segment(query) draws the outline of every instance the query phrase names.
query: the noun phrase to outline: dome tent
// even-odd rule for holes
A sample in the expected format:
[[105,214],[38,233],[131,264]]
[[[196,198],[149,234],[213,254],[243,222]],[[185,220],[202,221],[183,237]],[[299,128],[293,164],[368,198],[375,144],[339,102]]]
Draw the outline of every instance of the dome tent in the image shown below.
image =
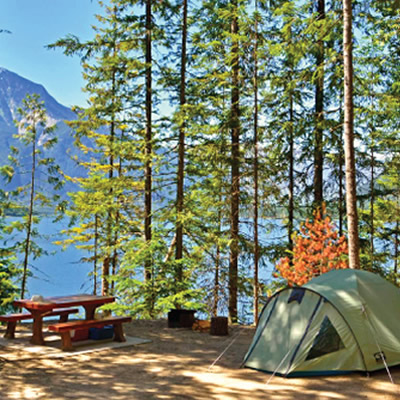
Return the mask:
[[372,371],[395,365],[400,364],[400,290],[384,279],[370,272],[359,270],[342,269],[334,270],[313,279],[302,287],[286,288],[274,294],[263,308],[253,340],[244,359],[243,366],[288,377],[297,376],[339,374],[354,371]]

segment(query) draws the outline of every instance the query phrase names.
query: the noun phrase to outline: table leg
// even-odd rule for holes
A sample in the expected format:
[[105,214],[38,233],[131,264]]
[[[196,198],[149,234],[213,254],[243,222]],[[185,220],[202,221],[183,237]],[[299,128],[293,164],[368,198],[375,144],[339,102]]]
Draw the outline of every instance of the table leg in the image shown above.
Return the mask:
[[65,351],[71,351],[74,349],[72,345],[70,333],[70,331],[65,331],[67,332],[61,332],[62,344],[62,350]]
[[7,323],[7,327],[5,335],[4,333],[4,338],[9,339],[14,339],[15,337],[15,331],[17,322],[15,321],[10,321]]
[[115,323],[114,326],[114,341],[121,342],[125,342],[126,340],[123,330],[122,323]]
[[30,343],[33,344],[38,345],[42,345],[46,342],[44,342],[43,331],[43,316],[45,312],[37,310],[31,310],[33,309],[29,310],[33,317],[32,338],[31,336]]
[[83,306],[85,310],[85,319],[88,320],[93,320],[95,315],[95,309],[100,305],[86,304],[88,305],[83,305]]

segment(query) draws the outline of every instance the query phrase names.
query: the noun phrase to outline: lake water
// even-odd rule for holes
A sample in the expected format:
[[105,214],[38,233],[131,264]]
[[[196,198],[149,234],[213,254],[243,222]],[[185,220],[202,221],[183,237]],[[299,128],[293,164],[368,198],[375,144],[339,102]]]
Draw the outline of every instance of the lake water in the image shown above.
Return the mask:
[[[92,271],[93,265],[82,261],[81,258],[87,256],[86,252],[71,245],[66,250],[62,250],[62,247],[53,243],[63,239],[62,230],[67,228],[67,221],[61,221],[54,223],[51,219],[44,217],[38,225],[38,231],[47,236],[46,239],[37,240],[38,244],[47,251],[50,255],[44,255],[36,260],[30,259],[29,261],[31,273],[34,275],[28,278],[26,299],[34,295],[50,296],[65,295],[81,293],[92,293],[93,289],[93,284],[92,279],[87,275]],[[238,300],[238,311],[240,316],[240,320],[244,323],[252,323],[252,298],[241,295]],[[264,245],[282,241],[282,227],[281,225],[274,229],[270,230],[268,235],[262,235]],[[260,269],[260,279],[265,281],[270,278],[273,267],[269,262],[267,265]],[[227,309],[221,304],[220,315],[227,315]],[[207,318],[207,315],[196,315],[200,318]],[[249,273],[252,274],[252,265],[249,265]],[[17,235],[13,240],[18,239]],[[210,276],[211,281],[214,278]]]
[[[38,226],[38,231],[47,236],[46,239],[37,240],[39,245],[48,251],[49,255],[45,255],[33,261],[32,256],[29,261],[31,271],[33,276],[28,278],[27,290],[28,289],[27,297],[36,294],[47,296],[61,295],[86,292],[91,293],[93,289],[93,284],[91,279],[88,275],[92,270],[92,264],[81,261],[81,258],[87,256],[86,252],[71,245],[64,251],[61,246],[53,244],[55,242],[63,239],[61,231],[67,228],[67,221],[61,221],[54,223],[51,218],[43,217]],[[277,241],[281,240],[279,229],[272,232],[268,238],[268,242]],[[265,278],[266,272],[265,267],[260,272]],[[268,275],[272,270],[268,268]],[[14,240],[18,238],[16,233]]]
[[67,221],[63,221],[55,223],[49,218],[43,218],[38,226],[39,232],[46,235],[45,239],[37,240],[38,244],[50,253],[35,260],[31,257],[29,261],[31,271],[33,276],[28,278],[27,287],[28,292],[26,297],[31,297],[32,295],[39,294],[43,296],[50,296],[71,294],[87,292],[92,293],[92,283],[87,274],[92,270],[92,265],[81,261],[82,257],[86,256],[85,252],[76,248],[72,245],[63,251],[61,246],[52,243],[63,238],[60,232],[67,227]]

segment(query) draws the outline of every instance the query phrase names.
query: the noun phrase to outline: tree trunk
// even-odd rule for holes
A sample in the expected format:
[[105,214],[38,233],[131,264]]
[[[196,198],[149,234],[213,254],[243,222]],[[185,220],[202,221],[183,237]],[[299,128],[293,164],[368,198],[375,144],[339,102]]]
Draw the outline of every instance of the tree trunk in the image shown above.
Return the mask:
[[395,259],[394,266],[394,273],[397,274],[398,270],[398,265],[399,247],[399,221],[398,216],[396,220],[395,243],[395,248],[394,257],[395,255],[394,261]]
[[103,261],[102,270],[102,278],[101,295],[103,296],[107,296],[109,293],[109,282],[107,278],[109,274],[110,266],[110,257],[108,257],[106,256]]
[[258,275],[259,267],[259,250],[258,227],[258,209],[259,205],[258,196],[258,19],[258,0],[255,0],[255,21],[254,52],[254,131],[254,173],[253,177],[254,181],[254,223],[253,221],[254,229],[254,280],[253,284],[254,320],[254,324],[258,324],[259,306],[259,279]]
[[290,120],[289,129],[289,183],[288,206],[288,238],[289,250],[293,250],[293,243],[294,221],[294,109],[293,94],[291,91],[289,102],[289,122]]
[[[218,314],[219,295],[220,289],[220,278],[221,256],[221,249],[219,244],[217,241],[216,250],[215,268],[214,273],[214,285],[213,289],[214,293],[213,299],[212,314],[215,318]],[[222,212],[219,208],[218,215],[218,237],[220,237],[222,233],[221,231],[222,219]],[[220,205],[222,202],[222,193],[219,199]]]
[[370,198],[370,244],[371,260],[371,264],[372,268],[374,264],[374,238],[375,234],[374,215],[375,192],[374,190],[375,182],[375,165],[374,142],[372,137],[371,150],[371,176],[370,189],[371,193]]
[[[289,146],[289,169],[288,173],[289,177],[288,210],[288,228],[287,226],[288,234],[288,245],[290,252],[293,248],[294,219],[294,190],[295,186],[294,181],[294,95],[292,87],[289,92],[289,130],[288,134]],[[292,82],[294,73],[294,64],[292,55],[288,51],[288,55],[289,82]],[[292,28],[290,25],[290,40],[292,40]],[[289,257],[292,258],[291,254]]]
[[[105,296],[110,294],[110,267],[112,260],[111,249],[113,245],[113,232],[114,216],[112,210],[108,210],[106,231],[107,239],[107,253],[106,253],[103,261],[102,276],[102,295]],[[115,129],[115,114],[114,109],[112,109],[109,144],[109,169],[108,178],[111,183],[114,175],[114,151]],[[114,107],[115,99],[115,86],[116,74],[114,69],[112,75],[112,85],[111,89],[112,101],[112,107]],[[114,191],[112,185],[110,185],[109,194],[111,200],[112,196]],[[114,58],[116,54],[116,47],[114,42]]]
[[215,268],[214,275],[214,292],[213,301],[212,314],[215,318],[218,314],[219,292],[219,279],[220,261],[221,257],[220,252],[220,247],[217,243],[216,254]]
[[94,231],[94,253],[93,274],[93,294],[97,296],[97,267],[98,249],[98,245],[99,233],[98,235],[99,219],[98,214],[95,215],[94,226],[95,230]]
[[232,45],[231,52],[232,81],[231,98],[231,116],[230,120],[231,128],[231,225],[230,230],[231,238],[229,268],[229,299],[228,310],[231,323],[237,323],[237,316],[238,268],[239,244],[239,204],[240,182],[240,125],[239,116],[240,112],[239,107],[239,47],[237,35],[238,35],[238,5],[237,0],[232,0],[231,3],[234,11],[234,15],[231,24]]
[[343,0],[344,32],[343,40],[344,62],[344,131],[345,153],[346,181],[346,207],[348,226],[349,256],[349,267],[353,269],[360,268],[359,246],[358,223],[356,188],[356,176],[354,146],[354,121],[353,98],[353,71],[352,48],[352,4],[351,0]]
[[397,274],[398,272],[398,267],[399,247],[399,228],[400,224],[399,219],[399,214],[400,206],[399,195],[397,195],[396,204],[396,210],[395,208],[396,216],[395,236],[394,241],[394,273]]
[[343,147],[342,141],[340,139],[339,146],[340,146],[339,151],[339,197],[338,201],[339,223],[339,236],[343,236],[343,231],[344,209],[344,179],[343,166],[344,162]]
[[33,132],[32,149],[32,157],[31,178],[31,182],[30,195],[28,217],[26,235],[26,239],[24,252],[23,271],[21,287],[21,298],[23,299],[25,295],[28,269],[29,255],[31,239],[33,211],[34,207],[35,185],[36,157],[36,129],[35,127],[36,123],[33,119],[33,127],[32,134]]
[[[145,38],[146,48],[146,52],[145,56],[146,64],[145,84],[146,88],[146,120],[145,143],[145,215],[144,228],[146,245],[150,247],[152,236],[152,163],[152,90],[152,0],[146,0],[146,34]],[[153,278],[152,267],[152,259],[150,254],[146,257],[145,264],[145,279],[148,290],[152,292],[152,287],[151,283]],[[153,312],[153,295],[151,292],[146,300],[148,312],[151,316]]]
[[[184,202],[184,173],[185,151],[185,128],[186,126],[185,119],[181,114],[182,122],[179,129],[178,167],[177,178],[176,224],[176,260],[182,259],[183,255],[183,230],[182,217]],[[187,36],[187,0],[183,0],[182,5],[183,9],[182,24],[182,39],[181,58],[180,103],[180,110],[185,116],[186,92],[186,58]],[[175,281],[181,283],[183,278],[182,264],[177,265]]]
[[[113,251],[111,263],[112,265],[112,276],[115,277],[117,273],[119,256],[117,247],[120,230],[120,224],[121,216],[120,211],[117,210],[115,214],[115,219],[114,223],[115,227],[115,230],[113,238]],[[115,281],[116,280],[112,280],[111,285],[111,291],[114,295]],[[115,201],[117,202],[118,205],[120,199],[117,197]],[[121,168],[119,168],[119,176],[121,176]],[[121,159],[120,162],[121,164]]]
[[[112,275],[115,276],[117,272],[118,262],[118,256],[117,245],[120,232],[120,228],[121,214],[118,207],[116,212],[115,225],[116,227],[113,240],[114,242],[114,248],[112,260]],[[118,176],[120,180],[123,176],[123,168],[122,170],[123,159],[120,152],[119,156],[118,171]],[[124,131],[121,131],[121,141],[123,144],[125,138]],[[114,294],[114,286],[115,282],[113,279],[112,284],[112,290]],[[116,201],[118,205],[120,202],[120,197],[116,197]]]
[[[324,48],[324,41],[320,38],[317,43],[316,65],[317,71],[315,98],[315,135],[314,139],[315,143],[314,152],[314,205],[316,208],[321,207],[323,200],[323,132],[324,110],[324,59],[325,55]],[[318,15],[317,19],[321,21],[325,19],[325,0],[318,0],[318,10],[317,8]]]

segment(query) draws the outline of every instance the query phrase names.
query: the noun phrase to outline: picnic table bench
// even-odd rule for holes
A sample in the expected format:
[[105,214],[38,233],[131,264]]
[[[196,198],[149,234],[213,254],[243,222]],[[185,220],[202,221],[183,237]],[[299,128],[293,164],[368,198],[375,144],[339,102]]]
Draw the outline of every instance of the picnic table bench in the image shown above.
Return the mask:
[[121,342],[126,341],[123,330],[122,323],[131,322],[131,317],[124,317],[113,316],[98,320],[80,320],[68,322],[63,322],[52,324],[48,326],[48,330],[61,334],[62,344],[62,351],[68,351],[73,350],[71,338],[71,331],[78,330],[93,328],[100,328],[109,325],[113,325],[114,329],[114,341]]
[[[15,331],[17,322],[24,320],[34,319],[34,316],[30,313],[12,313],[14,314],[0,315],[0,322],[7,322],[7,327],[5,332],[4,337],[8,339],[15,339]],[[62,309],[56,309],[48,312],[43,315],[45,317],[60,316],[59,322],[64,322],[68,321],[69,314],[76,314],[79,310],[76,308],[66,308]]]

